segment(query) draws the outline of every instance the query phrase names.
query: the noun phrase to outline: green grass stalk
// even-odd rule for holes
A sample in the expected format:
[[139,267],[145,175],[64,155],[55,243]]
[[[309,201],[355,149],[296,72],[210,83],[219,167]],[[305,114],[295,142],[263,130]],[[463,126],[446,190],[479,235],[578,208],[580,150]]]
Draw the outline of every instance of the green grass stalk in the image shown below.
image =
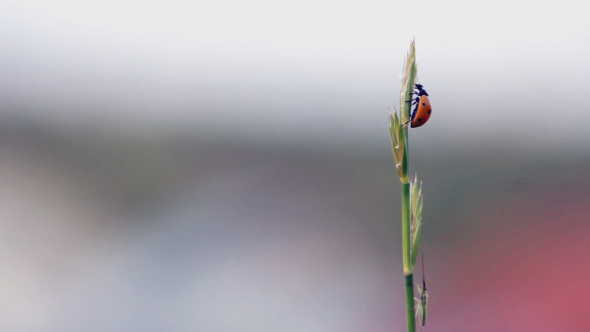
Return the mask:
[[[404,271],[406,271],[406,266],[409,266],[411,258],[410,217],[410,183],[402,184],[402,235],[403,253]],[[413,274],[410,270],[410,273],[404,272],[405,276],[405,292],[406,296],[407,328],[408,332],[416,332],[414,301],[414,295]]]
[[[415,44],[413,40],[404,65],[404,73],[402,81],[402,87],[400,95],[400,115],[398,120],[397,114],[390,115],[390,130],[392,142],[392,148],[402,187],[402,235],[403,257],[403,267],[404,271],[407,314],[407,332],[416,332],[416,325],[414,299],[413,271],[415,264],[415,257],[418,251],[420,236],[421,204],[421,198],[419,206],[419,212],[417,208],[412,209],[412,199],[416,203],[419,195],[416,186],[417,180],[412,185],[409,176],[409,166],[408,125],[404,125],[410,120],[411,101],[416,75],[415,50]],[[411,193],[412,188],[416,189],[414,193]]]
[[409,275],[405,276],[405,280],[406,302],[406,308],[410,308],[407,312],[407,328],[408,332],[416,332],[416,326],[414,298],[414,293],[413,274]]
[[[408,332],[416,332],[414,301],[413,269],[411,262],[410,207],[410,191],[409,174],[410,174],[408,129],[408,125],[402,127],[405,140],[405,151],[402,161],[402,171],[405,184],[402,180],[402,216],[403,258],[405,281],[406,304],[407,314],[407,328]],[[405,68],[405,75],[401,92],[400,109],[402,124],[410,120],[411,101],[414,85],[416,68],[415,61],[415,43],[412,41]]]

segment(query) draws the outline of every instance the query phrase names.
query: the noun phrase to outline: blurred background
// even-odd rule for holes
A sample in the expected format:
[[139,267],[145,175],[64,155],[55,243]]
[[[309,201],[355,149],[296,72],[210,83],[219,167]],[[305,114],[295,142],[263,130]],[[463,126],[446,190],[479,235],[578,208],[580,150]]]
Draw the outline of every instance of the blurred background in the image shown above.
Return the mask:
[[391,152],[387,112],[399,103],[400,73],[412,36],[416,37],[420,81],[429,92],[434,113],[427,125],[410,131],[412,171],[423,181],[424,203],[423,249],[430,301],[426,331],[587,331],[590,324],[590,143],[588,95],[590,91],[590,1],[567,1],[551,4],[524,1],[468,2],[455,1],[431,2],[368,1],[362,4],[328,0],[288,2],[240,1],[146,3],[129,1],[72,2],[58,1],[1,1],[0,14],[0,331],[405,331],[405,302],[401,256],[400,187]]

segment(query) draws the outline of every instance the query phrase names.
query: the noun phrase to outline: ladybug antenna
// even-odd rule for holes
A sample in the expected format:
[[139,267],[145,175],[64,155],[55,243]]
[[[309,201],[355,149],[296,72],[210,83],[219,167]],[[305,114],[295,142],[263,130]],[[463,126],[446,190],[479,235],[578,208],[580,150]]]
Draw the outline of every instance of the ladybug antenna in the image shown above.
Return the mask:
[[422,251],[422,262],[423,278],[423,289],[426,290],[425,279],[425,274],[424,270],[425,272],[424,265],[424,255]]

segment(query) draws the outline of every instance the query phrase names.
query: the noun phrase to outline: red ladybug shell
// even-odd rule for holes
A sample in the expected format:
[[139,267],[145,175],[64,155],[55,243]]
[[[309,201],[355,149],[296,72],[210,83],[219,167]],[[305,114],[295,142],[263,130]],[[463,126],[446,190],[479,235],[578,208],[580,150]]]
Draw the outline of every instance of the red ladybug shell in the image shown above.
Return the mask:
[[429,119],[431,115],[432,107],[428,95],[425,94],[419,97],[419,101],[414,110],[412,114],[411,123],[411,128],[419,127],[425,124]]

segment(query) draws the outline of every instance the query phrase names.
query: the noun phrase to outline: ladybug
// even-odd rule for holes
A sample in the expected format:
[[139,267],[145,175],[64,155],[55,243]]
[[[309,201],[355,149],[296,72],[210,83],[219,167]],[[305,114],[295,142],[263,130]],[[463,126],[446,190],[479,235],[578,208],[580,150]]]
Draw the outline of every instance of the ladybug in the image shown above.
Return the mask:
[[412,103],[415,107],[411,115],[410,124],[411,128],[419,127],[425,124],[429,119],[431,115],[432,108],[427,91],[422,88],[424,87],[420,84],[415,84],[416,91],[412,93],[418,96],[412,101],[406,101]]

